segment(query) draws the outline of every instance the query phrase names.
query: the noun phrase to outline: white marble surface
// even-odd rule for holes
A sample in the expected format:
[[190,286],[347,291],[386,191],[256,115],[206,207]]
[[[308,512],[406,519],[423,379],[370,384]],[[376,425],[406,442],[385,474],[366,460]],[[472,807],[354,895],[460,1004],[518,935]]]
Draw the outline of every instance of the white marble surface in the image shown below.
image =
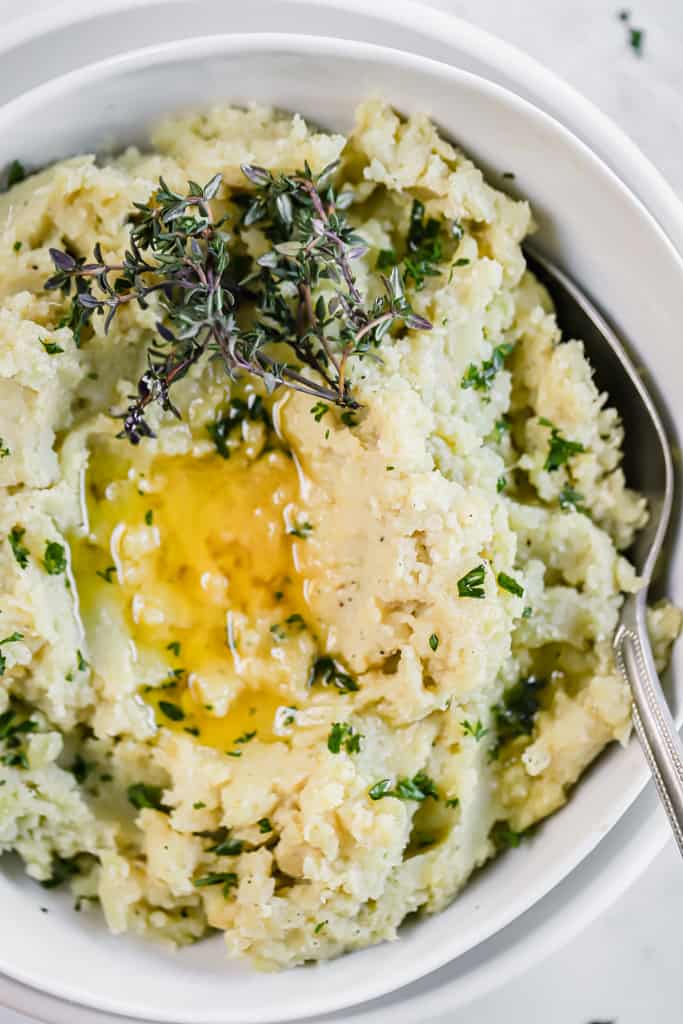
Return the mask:
[[[683,0],[640,0],[632,5],[613,0],[430,0],[433,6],[456,13],[522,47],[578,87],[631,135],[683,196]],[[448,1024],[585,1024],[596,1022],[628,1024],[674,1024],[683,1017],[683,977],[679,926],[683,919],[683,871],[672,843],[657,859],[648,873],[608,912],[563,949],[467,1009],[448,1016]],[[13,17],[48,8],[59,0],[0,0],[0,24],[6,25]],[[643,53],[638,57],[628,45],[626,26],[616,17],[621,6],[631,9],[631,23],[645,31]],[[27,1024],[27,1020],[0,1008],[0,1024]]]

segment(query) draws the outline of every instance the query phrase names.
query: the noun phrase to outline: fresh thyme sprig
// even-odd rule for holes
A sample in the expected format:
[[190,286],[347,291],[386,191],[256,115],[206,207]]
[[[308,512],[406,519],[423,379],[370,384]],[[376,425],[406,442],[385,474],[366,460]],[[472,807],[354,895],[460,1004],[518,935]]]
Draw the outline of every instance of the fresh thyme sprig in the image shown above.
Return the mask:
[[[105,332],[120,309],[132,301],[144,310],[156,292],[162,312],[155,342],[148,350],[148,366],[125,413],[122,434],[135,444],[152,433],[144,412],[154,402],[179,417],[170,388],[206,355],[220,360],[230,381],[244,373],[262,379],[268,393],[282,385],[350,410],[359,408],[348,381],[348,359],[368,353],[399,320],[411,329],[430,329],[430,322],[414,313],[406,298],[398,269],[382,279],[385,293],[367,305],[350,264],[365,252],[365,243],[346,221],[344,210],[352,200],[351,193],[336,195],[330,182],[337,168],[336,161],[315,177],[308,166],[293,175],[274,175],[262,167],[243,166],[243,173],[254,189],[229,196],[244,211],[232,234],[225,229],[228,216],[214,217],[210,205],[221,189],[222,175],[216,174],[203,188],[190,180],[186,196],[172,191],[163,180],[147,204],[136,203],[131,221],[130,246],[120,264],[107,263],[98,243],[91,262],[62,250],[50,249],[56,272],[44,286],[71,296],[71,304],[62,321],[73,329],[77,344],[94,313],[105,315]],[[246,267],[240,231],[258,225],[273,247]],[[238,319],[239,311],[248,311],[248,327]]]

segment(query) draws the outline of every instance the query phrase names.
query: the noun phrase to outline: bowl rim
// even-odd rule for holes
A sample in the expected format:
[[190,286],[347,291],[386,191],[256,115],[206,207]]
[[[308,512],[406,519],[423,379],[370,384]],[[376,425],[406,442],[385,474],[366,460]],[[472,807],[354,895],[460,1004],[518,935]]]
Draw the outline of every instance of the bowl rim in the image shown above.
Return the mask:
[[[665,231],[643,203],[593,150],[555,118],[512,91],[477,74],[428,58],[397,49],[344,39],[288,33],[243,33],[245,34],[191,37],[128,51],[73,70],[41,84],[15,98],[0,109],[0,129],[4,120],[21,117],[48,96],[57,97],[70,90],[75,83],[84,89],[90,83],[166,62],[170,59],[196,59],[200,57],[228,55],[232,53],[267,52],[337,56],[347,59],[382,56],[392,63],[432,72],[448,79],[467,83],[503,103],[521,109],[528,117],[541,123],[557,136],[565,137],[608,177],[612,186],[628,199],[659,237],[683,276],[683,260]],[[486,929],[467,947],[471,950],[496,934],[531,908],[572,872],[600,841],[600,836],[589,835],[576,847],[571,858],[560,861],[544,886],[530,901],[528,897],[511,902],[494,930]],[[360,997],[341,997],[323,1012],[330,1013],[396,991],[449,963],[462,954],[443,952],[429,958],[394,990],[378,984],[368,984],[367,989]],[[94,1008],[126,1020],[125,1011],[117,1011],[97,1003],[83,1003],[65,989],[37,989],[33,981],[4,967],[4,976],[14,979],[24,986],[64,1001]],[[637,784],[632,785],[621,802],[617,820],[621,819],[643,788],[648,777],[646,765]],[[320,1010],[303,1010],[303,1016],[318,1015]],[[160,1019],[172,1021],[179,1019],[171,1014]],[[255,1016],[248,1019],[255,1021],[263,1019]]]

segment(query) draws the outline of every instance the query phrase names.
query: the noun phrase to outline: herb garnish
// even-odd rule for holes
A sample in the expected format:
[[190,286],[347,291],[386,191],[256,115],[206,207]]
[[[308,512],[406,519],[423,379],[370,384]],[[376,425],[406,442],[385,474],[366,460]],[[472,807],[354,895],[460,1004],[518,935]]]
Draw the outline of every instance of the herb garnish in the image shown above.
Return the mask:
[[58,887],[71,878],[80,873],[77,856],[69,858],[64,858],[54,855],[51,866],[51,877],[40,882],[41,886],[46,889],[50,889]]
[[484,727],[480,719],[473,723],[466,719],[461,722],[461,728],[464,735],[471,735],[477,743],[489,732],[488,728]]
[[113,583],[114,579],[113,579],[117,571],[115,565],[109,565],[106,569],[102,570],[96,570],[96,575],[102,578],[105,582],[109,583]]
[[181,643],[177,641],[173,641],[166,645],[166,649],[172,652],[175,657],[179,657],[181,652]]
[[497,821],[491,829],[490,837],[499,852],[507,849],[519,847],[521,841],[524,836],[524,832],[517,832],[513,830],[507,821]]
[[161,700],[158,705],[161,712],[172,721],[177,722],[185,719],[185,714],[182,708],[178,705],[169,701]]
[[11,530],[8,536],[8,541],[17,562],[22,570],[27,567],[29,559],[29,551],[21,542],[26,532],[25,528],[14,526]]
[[162,802],[162,787],[139,782],[129,786],[127,790],[128,801],[137,809],[150,808],[167,812],[168,810]]
[[[24,639],[24,634],[15,631],[0,641],[0,646],[1,648],[4,644],[18,642]],[[6,668],[6,659],[3,653],[0,650],[0,676],[3,675]],[[0,738],[2,738],[2,732],[0,732]],[[0,722],[3,720],[0,716]]]
[[493,706],[493,710],[499,742],[504,742],[517,736],[532,734],[535,717],[541,705],[538,695],[539,691],[547,685],[547,679],[529,676],[518,681],[503,694],[502,702]]
[[515,579],[503,572],[499,572],[497,577],[497,581],[499,586],[511,594],[518,597],[522,597],[524,593],[524,589]]
[[580,492],[574,489],[571,485],[567,484],[561,490],[559,496],[559,504],[562,511],[573,511],[587,515],[587,511],[583,503],[584,499],[584,495]]
[[[441,225],[439,221],[433,218],[425,219],[425,209],[423,203],[415,199],[412,205],[407,243],[408,254],[405,259],[403,279],[407,285],[412,278],[416,291],[423,290],[426,277],[438,276],[441,272],[436,265],[442,260],[442,243],[439,237]],[[385,255],[384,260],[389,258]]]
[[418,772],[412,779],[406,778],[398,778],[394,789],[389,778],[381,780],[369,788],[368,794],[373,801],[388,797],[393,797],[403,800],[412,800],[421,802],[428,798],[439,800],[438,791],[432,779],[423,772]]
[[466,389],[472,389],[484,391],[488,391],[500,369],[504,366],[505,358],[512,352],[514,345],[507,343],[502,343],[494,348],[491,358],[482,362],[480,367],[470,363],[461,381],[461,388]]
[[264,818],[259,819],[257,823],[259,827],[259,831],[263,834],[273,831],[270,821],[267,817],[262,817]]
[[236,873],[232,872],[210,872],[206,875],[194,880],[194,886],[198,888],[203,887],[219,885],[223,885],[223,895],[227,897],[231,889],[235,888],[238,884],[238,877]]
[[306,539],[313,531],[313,526],[308,522],[302,522],[294,525],[287,530],[287,534],[301,539]]
[[11,450],[5,442],[1,436],[0,439],[0,458],[5,458],[11,455]]
[[67,561],[64,547],[57,542],[51,541],[47,541],[45,548],[45,553],[43,559],[43,564],[46,571],[49,575],[57,575],[65,572],[67,565]]
[[47,354],[52,355],[63,353],[64,349],[55,342],[47,342],[41,339],[40,342],[44,349]]
[[334,722],[328,737],[327,744],[328,749],[331,753],[336,754],[340,753],[342,746],[349,755],[360,752],[360,746],[362,734],[355,732],[353,726],[345,722],[344,723]]
[[576,454],[582,453],[586,450],[581,443],[565,439],[559,430],[551,421],[544,417],[539,417],[539,423],[551,430],[548,453],[544,465],[544,470],[551,472],[568,463],[569,459]]
[[430,647],[432,651],[436,652],[438,648],[439,644],[439,639],[438,634],[432,633],[429,638],[428,642]]
[[237,395],[230,398],[225,413],[214,422],[207,426],[207,432],[214,442],[217,451],[223,458],[228,459],[231,453],[229,440],[233,432],[246,421],[264,423],[267,428],[271,428],[271,420],[260,395],[251,394],[246,401]]
[[88,661],[84,657],[80,649],[77,649],[77,666],[79,671],[85,671],[88,669],[89,665]]
[[[179,416],[171,397],[171,387],[205,356],[219,358],[230,381],[245,373],[261,379],[269,392],[282,384],[349,410],[359,406],[350,391],[347,370],[348,359],[376,347],[392,325],[402,321],[407,328],[428,329],[431,324],[411,311],[397,267],[383,281],[385,293],[368,306],[358,288],[350,263],[366,251],[366,243],[347,223],[344,210],[354,196],[335,194],[331,181],[338,165],[335,161],[316,176],[307,165],[297,173],[274,175],[264,168],[246,164],[241,170],[254,190],[230,196],[244,207],[242,225],[262,228],[272,246],[244,276],[244,256],[225,229],[226,217],[215,218],[209,204],[220,192],[223,178],[218,173],[203,187],[190,180],[185,196],[175,192],[162,180],[147,204],[136,203],[131,221],[130,246],[120,264],[107,264],[99,243],[94,247],[92,263],[63,250],[50,249],[56,273],[44,284],[48,290],[61,290],[72,298],[65,320],[79,336],[95,312],[105,316],[105,332],[123,305],[132,301],[146,309],[152,294],[158,297],[161,315],[154,344],[148,349],[148,368],[123,416],[123,434],[134,444],[153,433],[144,412],[152,402]],[[273,354],[272,345],[285,344],[296,361],[295,366]],[[248,328],[240,325],[237,315],[246,305],[250,314]],[[323,280],[334,294],[314,294]],[[301,371],[313,370],[313,378]]]
[[481,563],[459,579],[457,584],[459,596],[473,598],[481,599],[485,598],[485,590],[484,586],[485,576],[485,566]]
[[328,656],[324,656],[317,659],[313,665],[308,682],[309,687],[318,684],[334,686],[342,692],[354,692],[360,689],[355,679],[343,670],[339,664],[332,658]]

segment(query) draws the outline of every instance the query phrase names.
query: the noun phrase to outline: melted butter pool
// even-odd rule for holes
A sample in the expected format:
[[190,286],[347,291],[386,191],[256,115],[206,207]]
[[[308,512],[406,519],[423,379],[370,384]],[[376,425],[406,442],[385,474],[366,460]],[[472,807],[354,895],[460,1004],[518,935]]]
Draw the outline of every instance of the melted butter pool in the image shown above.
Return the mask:
[[[294,460],[280,448],[253,457],[241,446],[225,459],[219,453],[157,456],[151,462],[124,441],[100,437],[93,442],[84,486],[88,525],[82,534],[71,538],[72,561],[86,633],[95,628],[102,607],[110,608],[134,644],[142,680],[140,695],[153,708],[158,725],[195,735],[203,744],[235,752],[255,734],[266,742],[288,735],[293,718],[291,700],[281,682],[289,654],[300,664],[307,611],[303,580],[296,568],[296,544],[305,542],[291,532],[298,525],[299,478]],[[242,647],[246,635],[257,656],[245,658]],[[280,672],[273,685],[270,663]]]

